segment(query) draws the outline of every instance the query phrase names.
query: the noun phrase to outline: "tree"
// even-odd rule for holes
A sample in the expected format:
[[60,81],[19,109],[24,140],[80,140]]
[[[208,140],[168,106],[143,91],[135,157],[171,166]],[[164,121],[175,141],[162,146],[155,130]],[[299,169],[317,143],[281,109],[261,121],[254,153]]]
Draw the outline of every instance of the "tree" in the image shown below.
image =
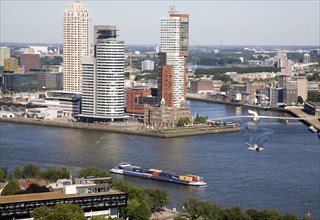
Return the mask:
[[264,209],[264,210],[260,212],[260,219],[270,220],[274,220],[282,218],[281,217],[281,216],[277,211],[270,209]]
[[201,204],[200,200],[199,200],[195,198],[189,198],[183,203],[183,207],[187,210],[186,211],[190,216],[192,220],[194,220],[200,217],[201,211]]
[[220,89],[221,92],[228,92],[229,86],[228,84],[222,84],[221,88]]
[[172,220],[187,220],[187,218],[182,216],[177,216],[179,217],[176,217]]
[[6,175],[4,170],[2,169],[0,169],[0,182],[4,182],[5,177]]
[[21,193],[21,189],[18,181],[14,180],[9,181],[8,183],[2,191],[1,194],[3,196],[19,194]]
[[177,126],[183,126],[187,124],[190,124],[190,119],[187,117],[183,117],[181,118],[180,118],[177,124]]
[[34,209],[30,214],[33,219],[34,217],[34,220],[43,220],[47,219],[49,215],[50,215],[52,211],[53,210],[46,206],[41,206],[39,207]]
[[37,176],[40,170],[40,167],[37,165],[30,163],[26,165],[25,165],[22,172],[22,176],[26,178],[33,178]]
[[22,178],[22,172],[19,166],[16,166],[15,170],[14,171],[14,177],[15,179],[19,179]]
[[284,220],[298,220],[298,217],[295,215],[291,214],[287,214],[281,219]]
[[310,91],[308,92],[308,96],[307,100],[309,101],[316,102],[320,102],[320,92],[316,91]]
[[203,116],[199,116],[198,113],[194,119],[194,122],[199,123],[206,124],[207,123],[207,119]]
[[170,203],[170,197],[168,192],[162,189],[150,188],[151,189],[147,189],[147,193],[149,198],[149,203],[151,207],[151,208],[155,209],[158,207],[162,208],[165,204],[166,205]]
[[149,220],[151,216],[151,212],[150,209],[145,201],[143,201],[139,202],[138,200],[134,199],[133,199],[129,201],[126,210],[127,217],[132,220]]
[[[251,217],[245,212],[244,212],[240,206],[234,206],[236,207],[226,208],[228,209],[223,209],[219,215],[220,218],[223,219],[243,220],[251,220]],[[264,218],[260,218],[265,220],[267,220]]]
[[70,173],[65,167],[61,168],[55,168],[51,167],[44,171],[40,172],[39,175],[42,178],[51,181],[55,182],[59,179],[66,179],[70,178]]
[[86,220],[85,215],[84,217],[84,212],[79,206],[69,203],[60,203],[51,209],[47,207],[39,207],[33,210],[32,214],[31,212],[31,217],[32,217],[36,220],[56,220],[60,219],[67,220],[76,220],[74,219],[81,220]]
[[50,190],[45,186],[40,186],[37,184],[33,183],[29,185],[29,187],[22,193],[27,194],[38,193],[49,192]]
[[86,177],[90,176],[101,177],[110,177],[111,175],[110,173],[105,170],[102,169],[96,166],[89,166],[91,167],[83,168],[79,171],[79,177]]

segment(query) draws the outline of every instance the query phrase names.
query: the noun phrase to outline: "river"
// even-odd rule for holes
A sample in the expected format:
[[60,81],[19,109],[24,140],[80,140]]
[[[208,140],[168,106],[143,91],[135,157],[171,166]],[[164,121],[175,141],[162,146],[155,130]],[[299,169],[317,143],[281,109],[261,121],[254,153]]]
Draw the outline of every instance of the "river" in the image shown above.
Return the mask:
[[[189,197],[212,200],[225,207],[239,205],[246,209],[252,208],[260,210],[267,208],[275,209],[282,213],[292,213],[302,217],[308,212],[312,213],[314,219],[320,219],[320,193],[319,187],[320,173],[320,143],[317,135],[308,131],[307,126],[297,121],[291,121],[287,124],[279,124],[276,119],[264,119],[256,125],[245,118],[241,132],[165,139],[158,138],[93,131],[6,123],[0,123],[0,166],[7,166],[11,172],[17,165],[23,166],[27,163],[36,163],[42,167],[57,166],[65,166],[73,173],[86,166],[95,165],[107,169],[111,168],[120,162],[130,162],[136,165],[161,169],[182,174],[194,174],[202,176],[209,186],[203,188],[199,188],[134,177],[113,175],[117,178],[147,187],[157,187],[168,190],[171,196],[170,208],[175,207],[180,210],[182,202]],[[199,114],[210,118],[237,115],[247,115],[247,110],[240,107],[194,101],[187,101],[194,115]],[[248,150],[244,142],[261,143],[265,149],[260,152]],[[282,113],[259,111],[263,115],[282,115]]]

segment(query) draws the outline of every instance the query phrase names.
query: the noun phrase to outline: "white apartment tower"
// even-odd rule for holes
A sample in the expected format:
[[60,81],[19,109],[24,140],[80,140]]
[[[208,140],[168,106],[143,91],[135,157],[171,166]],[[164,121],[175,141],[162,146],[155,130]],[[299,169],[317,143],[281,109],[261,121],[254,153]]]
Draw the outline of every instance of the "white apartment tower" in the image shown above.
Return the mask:
[[303,63],[310,63],[310,54],[304,54],[303,59]]
[[77,1],[77,2],[69,4],[67,8],[64,10],[63,27],[63,56],[64,60],[63,81],[63,87],[65,91],[76,92],[82,92],[82,58],[90,56],[91,22],[89,13],[85,5]]
[[83,58],[83,84],[82,107],[82,112],[81,116],[83,121],[91,122],[96,121],[111,121],[122,120],[125,118],[124,113],[124,42],[116,40],[116,26],[108,25],[103,25],[99,26],[94,26],[94,57]]
[[161,31],[160,48],[160,52],[166,53],[166,65],[174,67],[173,99],[173,103],[174,107],[178,107],[185,106],[186,102],[186,57],[188,56],[189,32],[189,14],[176,14],[172,12],[168,17],[161,17]]

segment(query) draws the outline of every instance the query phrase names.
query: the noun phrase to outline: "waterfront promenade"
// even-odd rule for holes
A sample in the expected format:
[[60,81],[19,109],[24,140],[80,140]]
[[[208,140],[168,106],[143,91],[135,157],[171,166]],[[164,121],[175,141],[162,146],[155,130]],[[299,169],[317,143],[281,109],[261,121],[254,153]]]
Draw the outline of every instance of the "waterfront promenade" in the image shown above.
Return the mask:
[[137,122],[117,122],[97,124],[88,123],[72,122],[65,118],[58,118],[51,120],[43,120],[31,118],[0,118],[0,122],[18,123],[25,124],[39,125],[44,126],[59,127],[75,129],[80,129],[102,131],[116,133],[129,134],[147,136],[165,138],[178,137],[200,135],[220,133],[239,132],[241,128],[237,127],[228,128],[224,126],[212,126],[202,125],[185,127],[165,128],[148,128]]

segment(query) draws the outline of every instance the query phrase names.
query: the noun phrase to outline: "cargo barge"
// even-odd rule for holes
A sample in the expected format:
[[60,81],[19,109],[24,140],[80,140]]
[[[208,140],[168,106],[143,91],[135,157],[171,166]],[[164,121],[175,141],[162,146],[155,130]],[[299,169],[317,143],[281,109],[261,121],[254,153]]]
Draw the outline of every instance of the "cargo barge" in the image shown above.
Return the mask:
[[139,166],[134,166],[129,163],[122,163],[118,165],[118,166],[111,169],[110,172],[118,174],[135,176],[140,177],[158,180],[181,184],[192,186],[206,186],[206,182],[204,182],[200,176],[192,175],[188,174],[184,175],[178,175],[174,173],[166,172],[163,171],[158,169],[148,168],[143,168]]

